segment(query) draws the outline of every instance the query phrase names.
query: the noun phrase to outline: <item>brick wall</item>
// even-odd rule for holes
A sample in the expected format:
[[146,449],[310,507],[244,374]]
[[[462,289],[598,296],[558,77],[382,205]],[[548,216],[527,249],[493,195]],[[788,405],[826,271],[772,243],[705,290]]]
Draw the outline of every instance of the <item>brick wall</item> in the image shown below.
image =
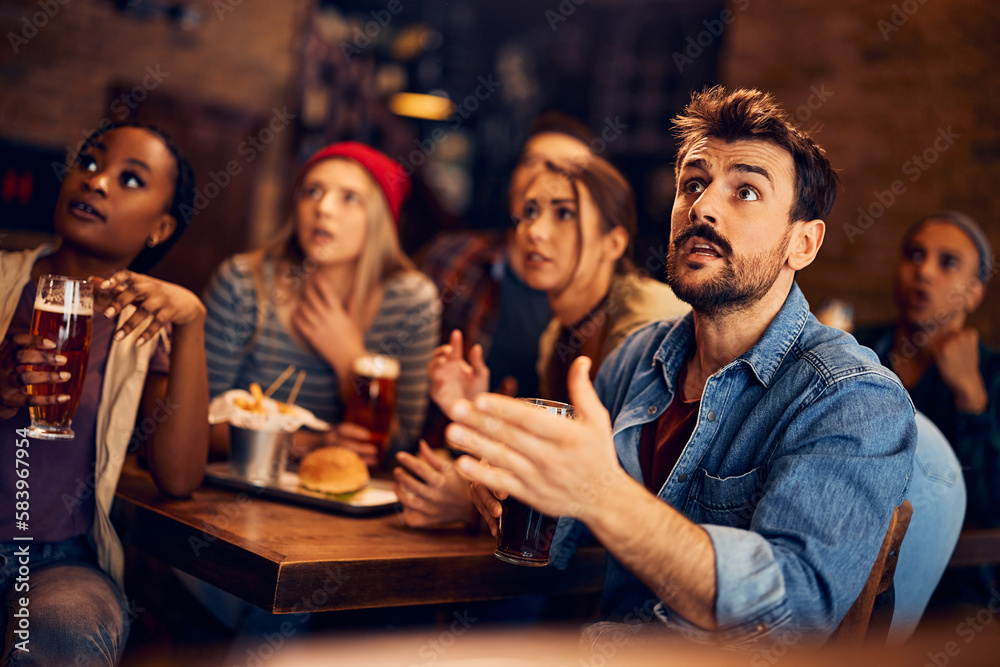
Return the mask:
[[[758,2],[733,0],[729,6],[735,17],[722,36],[721,80],[730,85],[754,85],[771,91],[808,126],[820,126],[818,136],[841,173],[844,187],[830,219],[826,241],[817,262],[801,274],[800,283],[814,306],[835,295],[853,302],[860,323],[886,319],[893,311],[890,285],[899,239],[908,222],[932,210],[955,207],[977,217],[1000,247],[1000,199],[992,195],[1000,178],[1000,128],[995,89],[998,85],[1000,5],[976,0],[915,0]],[[120,14],[111,0],[10,0],[0,10],[0,136],[60,148],[80,140],[101,118],[111,115],[106,90],[114,82],[141,86],[151,67],[167,74],[158,85],[161,89],[264,115],[292,99],[300,28],[312,1],[269,2],[192,0],[188,5],[201,11],[202,22],[188,32],[164,19],[141,20]],[[253,209],[255,241],[274,223],[291,135],[285,133],[266,155]],[[973,321],[992,345],[1000,347],[1000,284],[996,282]],[[880,213],[863,233],[849,236],[844,225],[858,223],[858,207]],[[940,153],[934,143],[949,127],[957,138]],[[896,180],[906,189],[886,207],[887,193]],[[911,159],[926,153],[936,159],[923,171]]]
[[[57,148],[75,145],[105,117],[121,121],[130,113],[127,104],[109,102],[109,85],[139,86],[138,96],[145,86],[180,97],[198,99],[269,118],[272,108],[288,104],[299,58],[298,36],[312,1],[190,0],[184,3],[201,14],[201,21],[188,31],[165,18],[140,19],[120,13],[112,0],[7,0],[0,11],[0,137]],[[291,132],[283,134],[263,156],[260,170],[261,186],[255,194],[253,229],[262,231],[273,222],[281,191]]]
[[[958,209],[969,213],[983,225],[996,247],[1000,247],[1000,198],[995,195],[1000,178],[1000,106],[998,100],[1000,49],[1000,5],[977,0],[868,0],[773,2],[733,1],[730,6],[737,17],[726,30],[720,77],[728,85],[755,86],[773,92],[786,107],[805,119],[805,126],[821,126],[817,136],[842,176],[843,189],[828,222],[827,236],[817,262],[800,274],[799,282],[814,308],[828,297],[843,297],[854,304],[858,323],[891,320],[895,311],[891,296],[892,275],[903,230],[914,220],[937,209]],[[991,345],[1000,347],[1000,281],[994,280],[986,299],[972,321]],[[847,233],[845,225],[858,225],[859,206],[876,214],[860,234]],[[925,155],[934,162],[922,168],[912,158]],[[890,194],[895,180],[900,195]],[[952,141],[940,138],[951,130]]]

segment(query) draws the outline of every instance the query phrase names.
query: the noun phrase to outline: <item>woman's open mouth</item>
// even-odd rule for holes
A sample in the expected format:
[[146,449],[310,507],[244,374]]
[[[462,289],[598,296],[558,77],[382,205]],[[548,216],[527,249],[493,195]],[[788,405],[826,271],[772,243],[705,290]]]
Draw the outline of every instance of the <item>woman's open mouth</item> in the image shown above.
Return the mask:
[[101,222],[106,222],[106,216],[94,207],[87,203],[79,200],[74,200],[69,203],[68,207],[70,211],[75,217],[86,220],[95,220]]
[[334,235],[328,231],[317,228],[313,230],[312,237],[314,242],[319,245],[324,245],[334,242]]
[[908,301],[911,306],[924,307],[930,303],[931,299],[929,294],[926,290],[920,289],[914,289],[909,291],[907,298]]
[[551,261],[551,259],[537,252],[532,251],[525,254],[525,261],[528,265],[537,267],[547,262]]

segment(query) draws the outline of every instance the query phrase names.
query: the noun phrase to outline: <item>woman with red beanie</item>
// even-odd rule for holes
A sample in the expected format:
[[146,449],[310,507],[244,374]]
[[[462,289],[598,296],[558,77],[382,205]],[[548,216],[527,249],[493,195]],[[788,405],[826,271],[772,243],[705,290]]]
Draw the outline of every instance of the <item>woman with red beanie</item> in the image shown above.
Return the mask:
[[[319,445],[340,444],[356,450],[370,465],[376,462],[377,452],[365,429],[343,421],[342,399],[354,361],[367,351],[396,357],[400,364],[397,397],[397,422],[389,450],[413,449],[424,422],[428,399],[427,364],[438,340],[440,310],[437,289],[427,277],[417,271],[400,248],[397,232],[401,207],[410,190],[410,180],[397,162],[364,144],[343,141],[320,150],[307,161],[295,178],[289,214],[277,236],[261,249],[227,259],[219,268],[206,293],[206,347],[211,395],[215,396],[231,388],[247,388],[253,381],[266,388],[291,364],[307,373],[295,403],[338,427],[326,435],[304,431],[295,434],[294,448],[299,454]],[[225,449],[226,429],[213,429],[213,450]],[[285,401],[293,383],[288,381],[272,397]]]

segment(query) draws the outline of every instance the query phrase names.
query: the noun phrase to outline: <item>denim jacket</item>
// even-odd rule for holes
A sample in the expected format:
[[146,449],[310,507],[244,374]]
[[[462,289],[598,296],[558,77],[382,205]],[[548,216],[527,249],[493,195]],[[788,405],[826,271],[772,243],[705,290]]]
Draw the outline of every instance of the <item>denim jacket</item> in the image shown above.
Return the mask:
[[[896,376],[883,367],[872,352],[841,331],[818,324],[798,286],[794,283],[784,304],[755,346],[708,378],[700,403],[695,430],[657,497],[706,529],[715,550],[717,585],[715,608],[718,630],[703,631],[657,600],[653,593],[609,554],[603,602],[604,612],[612,621],[650,618],[650,607],[661,621],[692,638],[737,643],[753,640],[780,628],[822,638],[833,632],[863,587],[887,529],[893,508],[905,498],[916,440],[913,404]],[[643,481],[638,458],[641,426],[656,419],[671,402],[679,369],[694,342],[693,316],[654,323],[633,334],[603,364],[594,386],[611,416],[619,462],[633,478]],[[562,517],[553,543],[554,563],[563,567],[587,531],[580,522]]]

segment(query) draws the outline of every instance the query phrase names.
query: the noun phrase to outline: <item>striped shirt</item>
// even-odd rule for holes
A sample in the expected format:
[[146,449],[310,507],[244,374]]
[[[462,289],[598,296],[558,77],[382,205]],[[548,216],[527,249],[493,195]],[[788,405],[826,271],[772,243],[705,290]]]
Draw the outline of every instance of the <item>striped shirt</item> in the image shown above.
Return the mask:
[[[204,296],[207,313],[205,333],[210,392],[213,397],[233,388],[247,389],[252,381],[266,388],[291,364],[308,372],[295,403],[314,413],[318,418],[334,423],[339,422],[343,411],[336,372],[324,359],[289,335],[275,313],[273,298],[268,302],[258,337],[250,345],[258,317],[258,302],[248,255],[238,255],[224,261],[213,277]],[[389,277],[383,285],[383,300],[371,325],[363,336],[367,350],[396,357],[400,363],[397,397],[398,429],[391,448],[412,450],[423,427],[428,404],[429,382],[426,369],[439,338],[441,307],[437,290],[427,277],[415,271],[404,271]],[[285,401],[294,383],[289,379],[272,395],[276,400]],[[271,287],[273,267],[265,267],[266,283]]]

